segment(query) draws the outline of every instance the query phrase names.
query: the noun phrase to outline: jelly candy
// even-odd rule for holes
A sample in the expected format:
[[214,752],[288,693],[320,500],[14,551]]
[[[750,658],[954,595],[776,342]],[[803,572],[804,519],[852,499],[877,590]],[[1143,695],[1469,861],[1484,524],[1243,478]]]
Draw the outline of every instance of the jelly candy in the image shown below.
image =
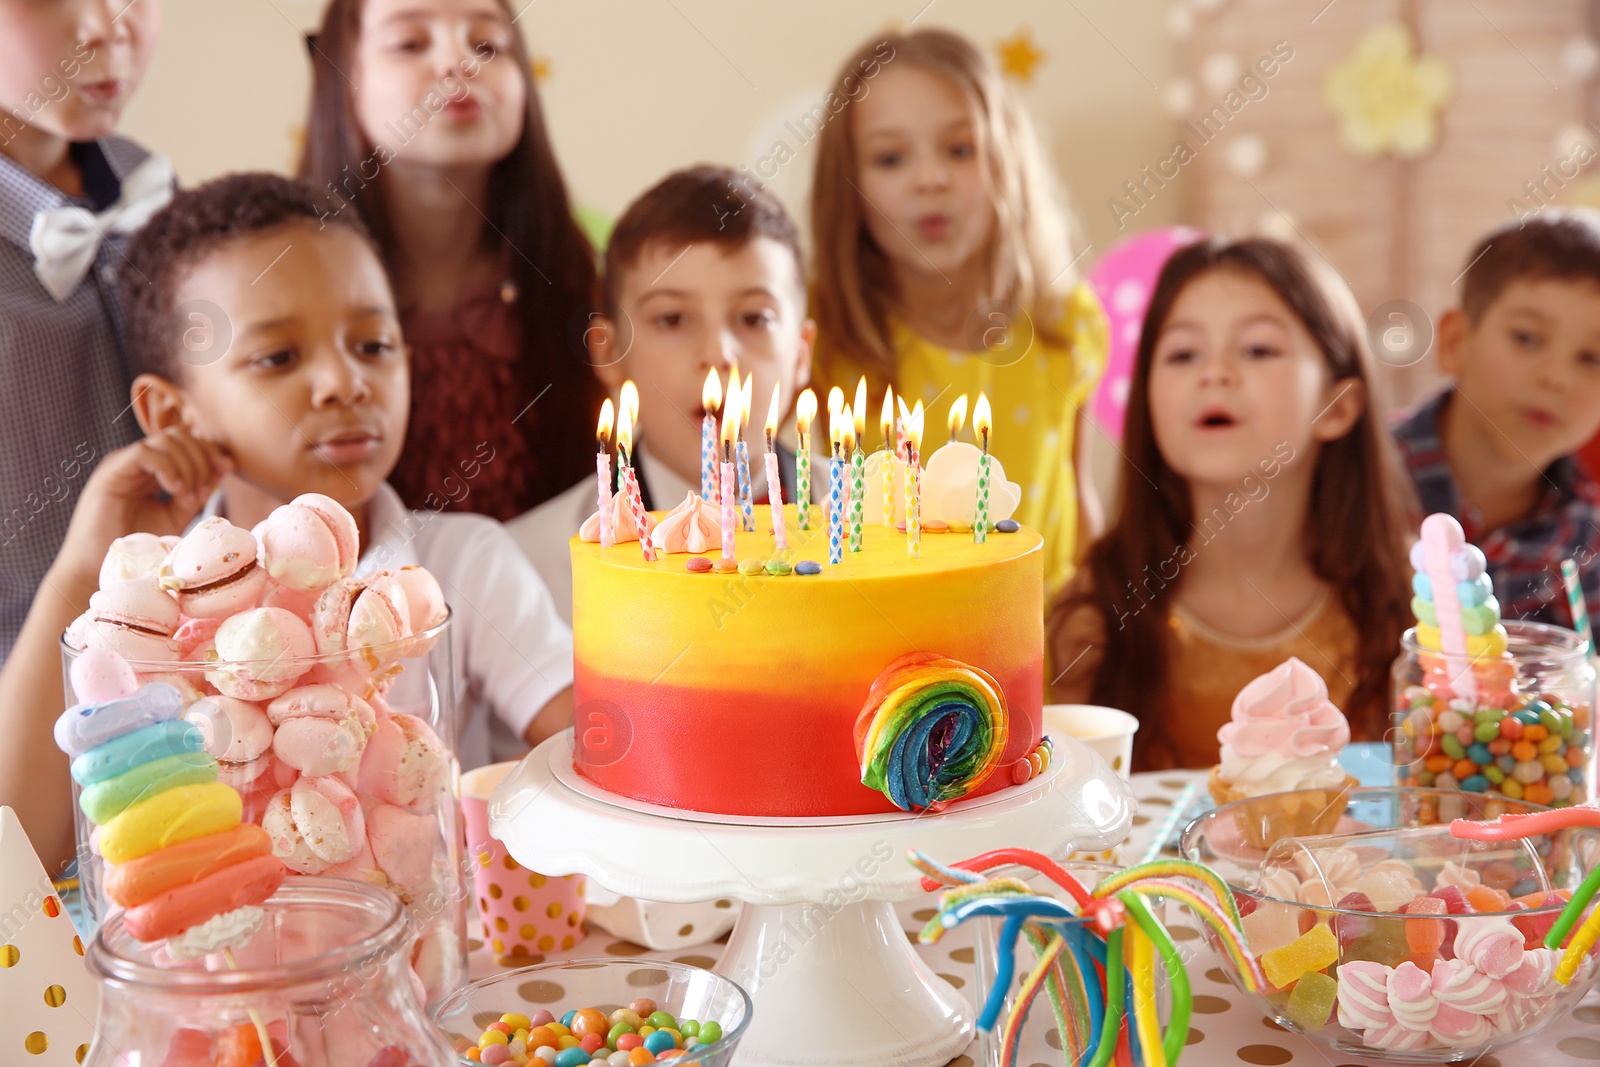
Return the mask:
[[1259,958],[1266,976],[1277,988],[1284,988],[1309,972],[1319,971],[1337,961],[1339,954],[1338,940],[1328,926],[1319,923],[1309,931],[1287,944],[1261,954]]
[[1297,913],[1302,909],[1278,902],[1260,902],[1254,911],[1242,919],[1242,926],[1251,952],[1259,956],[1268,951],[1287,945],[1299,936]]
[[1312,971],[1303,975],[1292,991],[1285,1006],[1285,1014],[1298,1028],[1315,1032],[1322,1030],[1332,1013],[1337,995],[1338,984],[1335,979],[1318,971]]
[[[1373,928],[1373,922],[1346,915],[1338,915],[1333,919],[1333,928],[1341,943],[1348,944],[1360,937],[1371,932]],[[1372,913],[1376,911],[1371,900],[1365,893],[1353,891],[1340,898],[1335,906],[1342,911],[1356,911]]]
[[[1432,953],[1437,951],[1443,943],[1446,923],[1440,919],[1408,919],[1405,923],[1405,934],[1408,945],[1414,954]],[[1403,910],[1406,915],[1447,915],[1446,903],[1435,896],[1424,896],[1405,904]]]
[[1474,911],[1465,893],[1457,885],[1436,886],[1430,895],[1444,902],[1446,906],[1446,913],[1452,915],[1469,914]]

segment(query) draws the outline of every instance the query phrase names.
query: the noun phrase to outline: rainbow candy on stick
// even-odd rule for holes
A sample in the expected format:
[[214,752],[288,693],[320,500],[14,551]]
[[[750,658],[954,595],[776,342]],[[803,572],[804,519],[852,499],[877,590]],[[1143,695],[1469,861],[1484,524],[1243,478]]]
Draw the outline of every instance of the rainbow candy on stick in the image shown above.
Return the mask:
[[882,791],[903,811],[939,810],[983,784],[999,765],[1008,740],[1009,718],[1003,692],[991,676],[967,663],[929,653],[912,653],[895,660],[874,680],[854,730],[863,784]]
[[[921,853],[911,853],[910,862],[925,874],[924,885],[947,886],[938,915],[922,930],[921,939],[929,944],[972,916],[1002,918],[995,979],[978,1021],[981,1029],[992,1030],[1015,974],[1015,942],[1025,935],[1038,960],[1022,982],[1001,1036],[1001,1065],[1015,1064],[1023,1025],[1041,989],[1051,1003],[1069,1062],[1099,1065],[1128,1062],[1138,1054],[1146,1065],[1175,1065],[1187,1041],[1193,997],[1176,945],[1144,901],[1147,896],[1175,899],[1189,905],[1217,934],[1250,990],[1265,989],[1265,980],[1242,935],[1231,891],[1212,870],[1183,860],[1139,866],[1106,879],[1091,893],[1061,866],[1031,850],[1007,849],[988,853],[953,867],[939,865]],[[1071,903],[1036,895],[1023,881],[1009,877],[986,879],[976,871],[1017,863],[1045,875],[1068,893]],[[1172,990],[1173,1011],[1164,1037],[1155,1006],[1155,961],[1158,954]]]

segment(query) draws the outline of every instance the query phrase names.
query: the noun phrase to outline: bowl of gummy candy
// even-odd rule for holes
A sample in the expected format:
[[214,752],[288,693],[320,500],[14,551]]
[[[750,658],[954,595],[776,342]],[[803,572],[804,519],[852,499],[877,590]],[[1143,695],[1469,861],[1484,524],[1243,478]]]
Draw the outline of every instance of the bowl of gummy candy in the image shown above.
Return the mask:
[[[1594,982],[1600,967],[1592,950],[1563,965],[1564,950],[1545,946],[1568,901],[1600,860],[1600,832],[1575,829],[1510,841],[1468,841],[1450,836],[1453,819],[1481,820],[1546,810],[1540,806],[1491,795],[1402,787],[1355,789],[1334,833],[1278,840],[1265,850],[1249,845],[1245,826],[1277,809],[1280,795],[1238,800],[1197,817],[1182,833],[1181,854],[1216,870],[1233,889],[1248,944],[1268,982],[1260,1007],[1282,1025],[1342,1052],[1405,1062],[1446,1062],[1469,1059],[1535,1033],[1576,1006]],[[1571,924],[1555,931],[1558,946]]]
[[752,1017],[752,1000],[738,984],[702,968],[667,961],[622,959],[580,959],[511,970],[469,985],[444,1001],[434,1013],[435,1021],[455,1047],[461,1064],[528,1065],[535,1067],[619,1067],[668,1062],[676,1067],[727,1067]]

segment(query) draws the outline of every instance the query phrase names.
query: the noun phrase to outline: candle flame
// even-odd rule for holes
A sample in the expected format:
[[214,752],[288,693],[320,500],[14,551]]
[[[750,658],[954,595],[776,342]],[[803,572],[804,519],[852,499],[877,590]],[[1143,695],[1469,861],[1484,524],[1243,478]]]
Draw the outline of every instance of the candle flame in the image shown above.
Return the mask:
[[949,411],[947,423],[951,440],[955,441],[966,422],[968,410],[968,398],[966,394],[962,394],[953,402]]
[[895,418],[894,399],[892,384],[886,390],[881,411],[880,424],[887,447],[893,448]]
[[923,403],[919,400],[911,414],[907,426],[907,436],[913,447],[920,453],[921,449],[924,430],[925,413]]
[[617,417],[616,440],[619,453],[625,462],[628,455],[631,451],[633,427],[633,416],[625,402],[621,407]]
[[722,387],[720,379],[715,368],[711,368],[708,372],[702,393],[702,401],[705,412],[709,414],[716,414],[720,409],[722,402]]
[[753,375],[748,375],[743,379],[741,396],[742,402],[740,421],[741,428],[750,424],[752,407]]
[[[832,447],[832,452],[836,457],[840,451],[845,432],[842,421],[843,410],[841,401],[841,407],[837,409],[830,409],[829,416],[829,426],[830,440]],[[840,392],[836,387],[833,392]]]
[[639,391],[631,379],[624,382],[620,392],[620,407],[628,412],[630,423],[637,423],[639,417],[640,407]]
[[768,451],[772,451],[774,442],[781,416],[780,406],[781,390],[781,384],[775,381],[765,425],[765,433]]
[[863,435],[867,408],[867,379],[863,376],[859,379],[854,396],[854,401],[851,407],[854,417],[853,423],[858,442]]
[[599,451],[603,452],[607,451],[614,424],[614,406],[611,398],[606,398],[603,403],[599,418],[596,437]]
[[842,390],[836,386],[830,389],[828,394],[827,407],[830,417],[835,416],[841,411],[844,405],[844,396]]
[[983,449],[987,452],[989,436],[992,430],[992,415],[990,405],[985,394],[980,392],[974,411],[973,420],[974,428]]
[[852,405],[846,404],[839,414],[843,430],[842,441],[847,453],[853,451],[859,444],[859,419],[854,415]]
[[811,425],[815,418],[818,406],[815,392],[808,387],[801,394],[796,403],[797,432],[801,442],[805,444],[809,439]]

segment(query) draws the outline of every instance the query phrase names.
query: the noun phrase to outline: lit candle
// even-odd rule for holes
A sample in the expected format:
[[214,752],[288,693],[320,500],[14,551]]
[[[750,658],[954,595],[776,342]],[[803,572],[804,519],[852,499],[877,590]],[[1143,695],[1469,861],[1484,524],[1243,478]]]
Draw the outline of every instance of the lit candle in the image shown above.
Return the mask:
[[921,479],[920,454],[924,422],[924,411],[920,400],[911,414],[906,427],[908,476],[907,487],[907,508],[906,525],[908,557],[914,559],[919,558],[920,553]]
[[775,448],[775,439],[780,418],[780,384],[775,382],[765,426],[765,468],[769,491],[769,501],[775,551],[787,550],[786,519],[783,508],[782,491],[778,460]]
[[986,543],[988,525],[990,478],[989,436],[992,429],[992,415],[986,395],[980,392],[974,411],[974,428],[979,440],[981,454],[979,459],[976,504],[973,532],[974,542],[978,544]]
[[809,531],[810,505],[810,430],[817,411],[817,401],[814,391],[808,388],[801,393],[796,405],[797,452],[796,457],[797,479],[797,508],[799,530]]
[[612,495],[610,441],[614,420],[614,405],[608,397],[603,403],[597,429],[597,495],[600,524],[600,544],[602,548],[611,548],[614,543],[614,522],[611,506]]
[[[742,515],[742,527],[747,533],[755,530],[753,516],[753,487],[750,470],[748,445],[742,436],[742,429],[750,423],[753,376],[747,376],[743,379],[741,395],[739,425],[741,432],[736,444],[737,472],[739,487],[739,502]],[[729,406],[733,406],[733,396],[730,388]]]
[[[836,565],[842,562],[843,463],[842,450],[844,431],[842,420],[842,410],[830,411],[830,429],[831,455],[829,473],[830,496],[829,519],[829,563]],[[836,387],[832,392],[839,393]]]
[[711,502],[717,499],[717,414],[722,404],[722,386],[717,371],[713,368],[708,371],[702,394],[704,413],[702,420],[702,436],[701,495],[703,501]]
[[895,437],[896,429],[893,388],[889,385],[886,389],[880,417],[880,424],[883,436],[885,453],[881,476],[883,499],[883,526],[894,528],[894,505],[898,456],[898,450]]
[[865,396],[865,379],[862,379],[857,395],[863,406],[858,408],[847,405],[844,411],[844,418],[849,432],[853,433],[854,445],[851,458],[850,550],[856,553],[862,551],[862,523],[864,500],[864,480],[865,458],[864,440],[865,422],[864,406]]
[[[844,406],[844,395],[840,387],[832,387],[829,392],[827,405],[829,418],[830,438],[832,434],[832,427],[841,416]],[[841,507],[849,507],[849,485],[846,481],[841,488]],[[840,444],[848,450],[849,443],[841,440]],[[847,452],[843,458],[848,459]]]
[[722,452],[721,475],[721,502],[722,558],[730,563],[736,560],[735,534],[737,489],[734,459],[735,452],[734,443],[739,435],[739,419],[743,406],[735,401],[733,378],[730,378],[728,401],[723,407],[721,434]]
[[655,561],[655,551],[646,527],[646,518],[640,487],[631,457],[633,424],[637,408],[637,389],[631,381],[626,381],[623,387],[617,426],[617,442],[619,462],[623,481],[623,488],[638,535],[644,557],[648,561]]
[[968,397],[964,394],[951,404],[947,422],[950,443],[957,441],[961,430],[965,425],[968,409]]

